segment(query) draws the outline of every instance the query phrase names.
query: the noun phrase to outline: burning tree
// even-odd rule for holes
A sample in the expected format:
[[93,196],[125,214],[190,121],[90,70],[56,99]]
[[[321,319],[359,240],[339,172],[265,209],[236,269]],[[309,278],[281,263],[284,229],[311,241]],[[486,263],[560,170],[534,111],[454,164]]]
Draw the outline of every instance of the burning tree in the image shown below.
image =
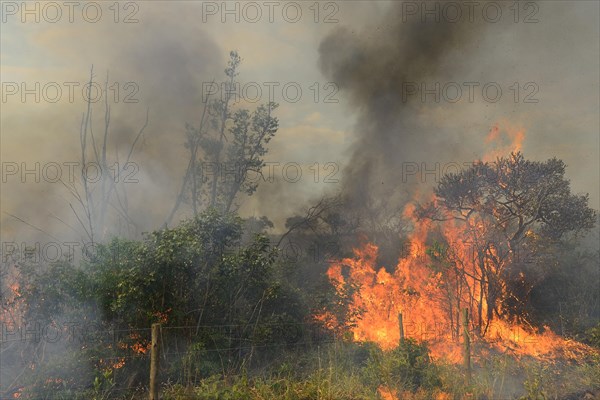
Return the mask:
[[518,357],[525,355],[550,359],[566,358],[575,359],[589,351],[584,344],[564,340],[548,329],[541,332],[533,326],[524,309],[531,290],[543,267],[566,237],[588,230],[595,225],[596,211],[587,207],[588,195],[572,195],[562,160],[553,159],[543,162],[527,161],[519,151],[488,162],[478,161],[465,171],[445,175],[431,195],[431,201],[419,206],[408,202],[403,212],[404,220],[411,223],[405,240],[410,246],[393,268],[379,266],[378,247],[370,243],[354,249],[353,255],[330,263],[327,275],[344,307],[341,313],[328,306],[316,317],[332,328],[341,327],[351,332],[356,341],[372,341],[389,350],[398,346],[400,336],[397,315],[401,312],[403,319],[403,332],[406,337],[428,342],[433,356],[457,362],[461,359],[460,336],[460,312],[465,309],[471,310],[470,326],[483,349],[508,352]]
[[[476,162],[469,169],[443,176],[434,192],[436,197],[434,201],[418,209],[416,213],[418,217],[441,221],[454,221],[461,234],[453,239],[462,241],[462,248],[468,241],[469,251],[455,252],[452,248],[457,243],[451,243],[443,249],[431,253],[451,265],[458,284],[450,286],[455,292],[454,299],[464,298],[463,289],[467,285],[469,296],[466,301],[476,304],[478,331],[484,336],[494,317],[523,318],[527,292],[531,288],[525,275],[524,260],[533,260],[542,256],[551,243],[570,233],[577,233],[593,228],[596,218],[596,212],[588,207],[588,195],[576,195],[571,193],[569,181],[565,177],[565,163],[555,158],[542,162],[526,160],[519,151],[507,157],[500,157],[492,162]],[[466,268],[464,264],[471,264],[473,269]]]

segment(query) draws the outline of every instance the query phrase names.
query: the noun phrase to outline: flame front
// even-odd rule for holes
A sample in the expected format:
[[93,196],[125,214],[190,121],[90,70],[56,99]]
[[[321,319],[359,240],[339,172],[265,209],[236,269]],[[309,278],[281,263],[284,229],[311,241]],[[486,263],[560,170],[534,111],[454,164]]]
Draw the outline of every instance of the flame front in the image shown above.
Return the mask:
[[[413,230],[408,236],[408,246],[394,269],[377,266],[378,247],[370,243],[355,249],[353,256],[331,263],[327,274],[338,293],[346,295],[349,302],[347,324],[344,328],[352,332],[355,341],[372,341],[385,350],[395,348],[400,341],[399,314],[402,315],[404,336],[428,342],[433,357],[456,363],[462,359],[461,343],[465,329],[461,317],[463,308],[470,310],[471,317],[466,329],[479,354],[494,351],[511,354],[516,357],[529,356],[551,361],[558,359],[578,359],[594,351],[584,344],[564,339],[545,328],[542,332],[515,322],[504,320],[489,310],[485,294],[485,283],[489,278],[484,271],[499,272],[501,266],[484,264],[490,261],[478,259],[471,245],[473,237],[484,236],[489,228],[484,222],[475,220],[468,228],[453,219],[437,223],[416,219],[414,215],[415,205],[407,204],[402,215],[411,223]],[[499,142],[503,131],[511,143],[498,146],[482,159],[489,160],[508,149],[520,150],[524,137],[524,130],[508,128],[501,130],[496,126],[490,132],[487,142]],[[426,241],[433,235],[446,241],[449,253],[444,255],[453,262],[444,264],[435,261],[436,250]],[[337,325],[332,313],[324,313],[318,317],[329,328]],[[506,291],[506,283],[500,282],[497,290]],[[495,304],[496,310],[502,310],[502,304]]]
[[[402,314],[404,335],[419,341],[428,341],[433,357],[457,363],[462,359],[461,346],[462,329],[460,317],[461,304],[468,308],[469,302],[449,299],[443,288],[446,284],[439,273],[432,272],[426,265],[425,256],[417,253],[401,260],[392,274],[384,268],[376,268],[377,247],[371,243],[360,249],[355,249],[354,257],[341,260],[332,264],[327,272],[330,280],[341,293],[349,283],[358,287],[351,296],[349,313],[361,316],[352,320],[348,327],[355,341],[376,343],[386,350],[396,347],[400,339],[398,313]],[[550,361],[557,359],[577,360],[594,351],[586,345],[560,337],[547,328],[541,333],[521,325],[495,318],[491,321],[484,338],[477,338],[473,320],[468,328],[472,338],[478,340],[481,345],[479,351],[484,353],[493,349],[519,357],[526,355]],[[482,305],[485,312],[486,306],[485,301]],[[478,306],[476,300],[473,305]]]

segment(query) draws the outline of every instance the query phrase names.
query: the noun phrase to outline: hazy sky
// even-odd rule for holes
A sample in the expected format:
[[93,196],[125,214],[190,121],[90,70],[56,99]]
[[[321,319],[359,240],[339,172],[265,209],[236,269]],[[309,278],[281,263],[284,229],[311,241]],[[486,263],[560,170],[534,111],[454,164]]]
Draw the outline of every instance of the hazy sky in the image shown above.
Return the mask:
[[[361,119],[367,103],[379,100],[375,91],[365,104],[355,92],[356,84],[334,81],[344,74],[344,62],[365,65],[364,87],[374,80],[396,79],[389,83],[414,101],[392,120],[399,124],[388,129],[412,129],[411,134],[399,133],[398,139],[380,143],[384,165],[397,171],[392,177],[402,176],[404,163],[442,164],[467,162],[484,155],[486,135],[492,126],[526,130],[523,150],[527,158],[542,160],[555,156],[565,161],[574,192],[590,192],[591,207],[600,207],[599,78],[599,3],[595,1],[547,1],[517,4],[481,3],[469,19],[467,3],[407,2],[403,5],[386,2],[209,2],[189,1],[75,2],[70,6],[60,2],[29,2],[24,10],[22,2],[2,1],[1,34],[2,119],[1,124],[2,190],[0,196],[3,241],[26,240],[41,233],[8,215],[12,213],[60,239],[77,235],[78,227],[68,203],[74,201],[63,185],[44,180],[54,162],[61,165],[63,177],[69,172],[66,163],[79,161],[79,127],[86,104],[82,92],[93,64],[95,81],[104,83],[108,72],[111,117],[111,158],[124,160],[128,143],[143,124],[147,107],[150,121],[133,159],[140,168],[134,172],[137,182],[127,185],[130,212],[144,230],[155,228],[167,217],[186,166],[184,143],[185,122],[197,124],[201,113],[203,84],[221,78],[229,51],[236,48],[243,59],[239,77],[248,98],[256,96],[256,86],[263,91],[256,104],[268,101],[269,84],[273,87],[280,127],[267,156],[276,179],[262,184],[254,196],[243,200],[241,211],[246,215],[268,215],[281,227],[284,220],[322,194],[341,190],[343,175],[360,150],[354,143],[370,129]],[[454,19],[468,31],[444,43],[435,68],[429,72],[426,27]],[[386,61],[391,73],[373,68],[377,76],[369,76],[370,61],[352,58],[391,53],[414,76],[422,68],[428,71],[419,81],[398,82],[394,62]],[[104,97],[93,106],[93,132],[99,136],[103,129]],[[411,83],[431,89],[440,84],[440,97],[409,93]],[[34,172],[22,178],[22,168],[35,169],[39,162],[39,183]],[[430,9],[439,13],[440,22],[435,14],[420,14]],[[298,165],[303,175],[293,182]],[[388,187],[405,183],[386,180]],[[354,47],[376,51],[355,52]],[[473,89],[473,99],[469,99],[469,84]],[[462,17],[456,17],[456,7],[461,9]],[[496,101],[496,87],[503,91]]]

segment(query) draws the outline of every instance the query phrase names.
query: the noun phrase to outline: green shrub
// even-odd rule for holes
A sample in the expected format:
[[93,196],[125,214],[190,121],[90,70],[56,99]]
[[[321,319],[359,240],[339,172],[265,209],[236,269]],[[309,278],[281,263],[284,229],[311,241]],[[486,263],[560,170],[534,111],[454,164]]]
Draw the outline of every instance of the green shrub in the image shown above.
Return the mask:
[[431,361],[428,348],[425,343],[418,343],[412,339],[406,339],[400,346],[388,352],[384,352],[377,348],[372,348],[368,364],[365,369],[365,375],[368,380],[392,388],[396,388],[402,391],[406,390],[415,391],[419,388],[428,390],[440,387],[441,383],[438,372],[434,365]]

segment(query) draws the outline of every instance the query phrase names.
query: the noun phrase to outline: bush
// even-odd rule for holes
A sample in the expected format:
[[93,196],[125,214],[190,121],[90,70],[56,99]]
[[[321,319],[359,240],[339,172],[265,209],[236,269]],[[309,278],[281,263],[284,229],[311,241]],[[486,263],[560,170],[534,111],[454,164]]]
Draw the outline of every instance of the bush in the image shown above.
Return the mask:
[[591,345],[597,348],[600,348],[600,321],[595,327],[591,328],[586,331],[586,336],[585,341]]
[[366,378],[370,381],[391,388],[396,388],[401,391],[408,390],[413,392],[420,388],[431,390],[440,387],[441,383],[438,372],[435,366],[431,361],[428,348],[425,343],[418,343],[413,339],[405,339],[403,343],[398,347],[388,352],[385,352],[377,348],[372,349],[369,362],[365,369]]

